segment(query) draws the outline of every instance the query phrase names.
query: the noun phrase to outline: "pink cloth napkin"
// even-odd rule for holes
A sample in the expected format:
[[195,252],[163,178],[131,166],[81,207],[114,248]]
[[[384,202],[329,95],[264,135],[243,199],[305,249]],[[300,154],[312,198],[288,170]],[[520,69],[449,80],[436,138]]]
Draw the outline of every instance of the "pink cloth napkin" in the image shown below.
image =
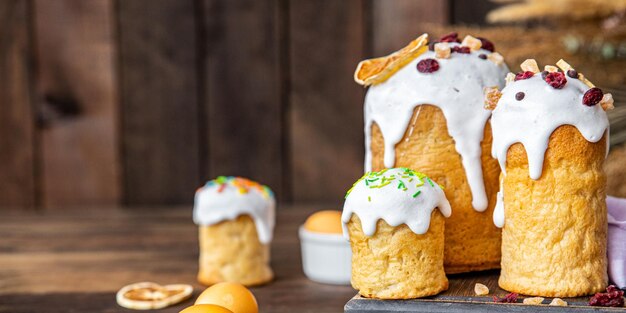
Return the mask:
[[608,231],[608,269],[609,279],[620,288],[626,288],[626,199],[608,196],[606,201],[608,210],[608,220],[609,224]]

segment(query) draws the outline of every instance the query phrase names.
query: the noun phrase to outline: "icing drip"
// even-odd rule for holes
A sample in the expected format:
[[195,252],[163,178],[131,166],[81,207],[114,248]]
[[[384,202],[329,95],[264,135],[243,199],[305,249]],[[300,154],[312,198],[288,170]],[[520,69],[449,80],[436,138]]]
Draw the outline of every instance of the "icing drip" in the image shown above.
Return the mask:
[[[567,77],[567,83],[560,89],[556,89],[547,84],[539,73],[528,79],[520,80],[511,83],[502,90],[502,95],[492,115],[491,122],[493,134],[492,155],[498,159],[503,175],[506,175],[506,158],[509,147],[516,143],[522,143],[527,153],[530,179],[536,180],[540,178],[542,174],[544,158],[551,134],[561,125],[570,125],[575,126],[586,140],[593,143],[598,142],[606,132],[608,141],[608,129],[609,125],[606,113],[600,105],[588,106],[582,104],[583,94],[590,88],[580,80]],[[498,193],[496,208],[493,216],[495,225],[501,228],[504,224],[504,206],[502,193]],[[519,101],[514,96],[519,92],[525,92],[525,97]]]
[[424,234],[429,230],[431,214],[436,207],[446,218],[451,215],[450,205],[441,187],[435,183],[423,174],[404,168],[394,168],[377,172],[369,172],[356,182],[346,196],[342,214],[342,223],[344,236],[348,239],[349,235],[346,224],[350,221],[352,214],[356,214],[361,221],[363,233],[371,237],[376,231],[376,223],[381,219],[394,227],[405,223],[415,234]]
[[494,209],[493,218],[494,225],[499,228],[503,228],[505,221],[504,214],[504,210],[503,193],[502,182],[500,185],[500,190],[497,194],[496,199],[497,197],[497,201]]
[[242,215],[248,215],[253,219],[260,242],[267,245],[272,239],[272,234],[275,222],[275,200],[272,191],[267,187],[244,178],[236,177],[225,177],[221,176],[214,180],[210,181],[196,192],[193,214],[193,219],[196,224],[201,225],[213,225],[223,221],[233,220]]
[[[502,90],[502,95],[491,119],[493,134],[492,156],[498,159],[501,169],[505,174],[506,160],[506,155],[510,146],[518,142],[523,144],[528,156],[529,170],[530,177],[535,181],[541,177],[545,152],[548,146],[549,138],[553,131],[562,125],[571,125],[577,128],[587,141],[595,143],[601,139],[609,125],[606,113],[600,105],[588,106],[582,104],[582,96],[589,87],[579,80],[570,78],[562,89],[556,89],[551,87],[541,78],[541,74],[537,74],[531,78],[514,82],[510,84]],[[519,92],[525,92],[525,97],[522,101],[515,100],[515,94]]]
[[[503,86],[505,74],[509,71],[505,64],[497,65],[490,61],[479,58],[478,54],[490,54],[487,50],[481,49],[467,54],[454,53],[447,59],[437,59],[440,65],[440,69],[432,73],[419,73],[415,67],[420,60],[428,58],[435,58],[435,52],[427,51],[398,71],[385,82],[370,87],[367,93],[364,106],[366,147],[365,166],[366,171],[370,171],[372,162],[371,149],[371,127],[374,122],[378,125],[384,138],[384,165],[388,168],[395,166],[395,147],[405,134],[415,107],[422,104],[430,104],[439,107],[446,118],[449,135],[454,139],[456,151],[461,155],[463,165],[472,195],[472,205],[476,211],[485,211],[488,204],[483,180],[480,144],[483,138],[485,124],[492,113],[484,108],[483,88],[489,86]],[[452,47],[460,45],[456,43],[449,43]]]

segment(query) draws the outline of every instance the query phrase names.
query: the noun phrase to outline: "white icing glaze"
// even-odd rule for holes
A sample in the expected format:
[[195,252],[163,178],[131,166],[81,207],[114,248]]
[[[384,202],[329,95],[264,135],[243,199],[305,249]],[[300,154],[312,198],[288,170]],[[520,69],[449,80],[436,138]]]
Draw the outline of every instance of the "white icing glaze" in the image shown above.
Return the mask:
[[[529,79],[512,82],[502,90],[502,95],[492,115],[491,122],[493,136],[492,155],[498,160],[504,176],[506,173],[506,157],[509,147],[516,143],[522,143],[526,151],[529,165],[529,175],[531,179],[536,180],[540,178],[542,174],[544,157],[552,132],[562,125],[571,125],[577,128],[586,140],[594,143],[599,141],[606,131],[608,140],[608,129],[609,125],[607,115],[600,105],[587,106],[582,103],[583,94],[590,88],[578,79],[571,78],[566,76],[567,82],[562,89],[556,89],[547,84],[539,73]],[[494,223],[499,227],[504,226],[504,206],[502,194],[499,194],[494,215]],[[516,100],[515,95],[519,92],[524,92],[525,96],[521,101]]]
[[[484,106],[483,88],[494,86],[503,87],[505,74],[509,71],[505,64],[497,65],[490,61],[479,58],[478,54],[490,54],[482,49],[468,54],[452,53],[449,59],[436,59],[434,51],[427,51],[394,74],[387,81],[370,87],[365,98],[365,136],[366,148],[365,165],[366,171],[371,170],[371,127],[374,122],[379,126],[384,138],[384,166],[390,169],[395,164],[395,147],[405,134],[415,107],[422,104],[429,104],[439,107],[446,118],[448,131],[455,142],[456,151],[461,155],[463,165],[472,195],[472,205],[476,211],[485,211],[488,205],[482,173],[481,148],[485,125],[491,114]],[[420,73],[416,68],[418,61],[430,58],[438,60],[440,67],[438,71],[431,73]],[[451,48],[460,44],[450,43]]]
[[505,221],[504,214],[504,210],[503,193],[502,182],[500,185],[500,189],[496,196],[497,200],[494,210],[493,215],[493,221],[496,227],[501,228],[504,226]]
[[248,215],[253,219],[260,242],[264,244],[271,242],[273,230],[275,223],[275,199],[270,189],[264,186],[255,184],[254,187],[243,188],[241,185],[236,184],[233,180],[240,179],[249,182],[251,181],[240,178],[228,177],[226,182],[218,183],[214,180],[209,182],[203,187],[196,192],[193,214],[193,219],[196,224],[201,225],[213,225],[223,221],[233,220],[242,215]]
[[[375,234],[377,221],[381,219],[394,227],[405,223],[415,234],[424,234],[429,230],[431,214],[436,207],[446,218],[451,215],[450,205],[442,189],[430,179],[424,176],[408,176],[408,173],[421,174],[402,168],[394,168],[386,171],[379,176],[372,176],[378,173],[366,173],[364,177],[357,181],[347,196],[344,205],[342,215],[343,231],[345,238],[349,237],[346,225],[354,213],[361,221],[363,233],[369,237]],[[382,177],[392,179],[388,185],[381,187],[374,187],[382,181]],[[398,188],[401,181],[406,188]],[[369,181],[378,178],[376,182]]]

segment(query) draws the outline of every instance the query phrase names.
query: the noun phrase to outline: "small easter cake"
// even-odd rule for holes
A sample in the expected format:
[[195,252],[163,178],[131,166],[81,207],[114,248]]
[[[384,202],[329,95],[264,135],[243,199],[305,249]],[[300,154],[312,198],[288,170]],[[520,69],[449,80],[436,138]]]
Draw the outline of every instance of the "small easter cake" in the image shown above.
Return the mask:
[[444,218],[451,215],[450,205],[441,187],[425,175],[406,168],[394,168],[375,172],[369,172],[356,182],[347,194],[342,212],[343,232],[349,239],[352,251],[352,285],[364,297],[384,299],[408,299],[434,295],[448,288],[448,282],[444,270]]
[[220,282],[237,282],[248,286],[266,283],[273,278],[273,273],[269,265],[270,255],[270,248],[275,220],[275,201],[273,193],[268,187],[247,179],[239,177],[227,177],[222,176],[208,182],[196,192],[193,214],[194,221],[199,227],[200,254],[198,279],[201,284],[210,285]]
[[445,193],[455,213],[446,223],[445,246],[445,267],[447,274],[498,268],[500,263],[500,230],[492,224],[491,217],[496,200],[500,170],[497,163],[490,155],[492,138],[489,120],[491,112],[484,108],[483,87],[496,86],[503,87],[508,69],[500,55],[489,40],[468,35],[461,40],[455,32],[429,42],[427,34],[422,35],[403,49],[386,57],[362,61],[357,68],[355,79],[358,83],[369,87],[365,99],[365,169],[377,171],[386,168],[399,167],[418,168],[445,187]]
[[493,146],[492,154],[498,160],[502,170],[501,187],[493,219],[496,225],[502,228],[502,267],[499,285],[505,290],[529,295],[555,297],[573,297],[587,295],[604,290],[607,285],[607,235],[606,176],[603,166],[608,149],[608,119],[605,111],[613,107],[612,96],[601,91],[562,59],[555,66],[547,66],[541,72],[535,60],[529,59],[521,64],[522,72],[509,74],[506,86],[501,92],[494,88],[487,91],[487,105],[492,108]]

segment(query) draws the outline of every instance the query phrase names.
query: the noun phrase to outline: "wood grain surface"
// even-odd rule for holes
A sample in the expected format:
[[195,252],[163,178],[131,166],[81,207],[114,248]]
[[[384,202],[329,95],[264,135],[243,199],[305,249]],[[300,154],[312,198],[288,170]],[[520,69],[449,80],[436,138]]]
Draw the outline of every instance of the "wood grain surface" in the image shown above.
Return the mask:
[[28,1],[24,0],[0,1],[0,107],[2,111],[0,115],[0,205],[6,208],[17,209],[34,208],[36,200],[36,168],[35,129],[31,98],[32,63],[31,59],[32,51],[31,36],[29,20],[32,12]]
[[147,2],[139,0],[117,1],[120,63],[120,87],[122,122],[121,127],[123,135],[122,143],[125,201],[129,205],[190,203],[194,192],[200,184],[199,123],[200,119],[198,97],[199,92],[196,62],[198,58],[195,14],[196,6],[193,0],[159,0]]
[[[186,283],[194,285],[196,297],[203,288],[196,281],[198,251],[197,228],[192,222],[191,207],[165,208],[147,207],[139,211],[114,208],[105,211],[91,208],[38,214],[14,213],[6,214],[0,221],[0,281],[0,312],[22,313],[29,312],[134,312],[120,307],[115,303],[115,292],[126,284],[147,280],[164,284],[173,283]],[[272,246],[272,265],[277,278],[270,284],[252,289],[258,300],[262,312],[288,313],[297,312],[323,313],[328,312],[342,312],[343,306],[354,294],[352,287],[324,285],[307,280],[302,272],[297,230],[308,214],[319,207],[307,206],[285,208],[279,211],[275,236]],[[177,312],[191,304],[192,300],[158,312]]]
[[374,0],[372,3],[372,20],[371,37],[368,44],[372,46],[372,56],[367,57],[376,57],[386,55],[396,51],[422,34],[428,32],[432,25],[443,25],[449,22],[449,8],[450,4],[446,1],[416,0],[395,0],[392,6],[387,0]]
[[[292,164],[291,182],[295,182],[292,187],[294,201],[335,201],[337,205],[347,189],[362,175],[364,149],[362,108],[364,89],[353,81],[353,73],[358,63],[365,55],[365,37],[366,33],[365,10],[365,1],[344,1],[326,0],[318,1],[296,0],[290,2],[289,12],[290,78],[291,84],[290,107],[290,144]],[[324,15],[323,22],[320,18],[321,11]]]
[[[77,210],[38,212],[10,211],[0,219],[0,275],[0,312],[15,313],[38,312],[42,313],[71,312],[133,312],[117,306],[114,293],[126,284],[142,281],[154,281],[162,284],[183,283],[193,284],[195,297],[205,288],[196,282],[198,252],[197,227],[192,222],[190,207],[146,207],[142,210],[131,210],[112,207],[105,211],[87,207]],[[268,285],[252,288],[259,302],[261,312],[283,313],[302,312],[309,313],[343,312],[343,307],[356,293],[351,287],[326,285],[311,282],[303,275],[297,230],[309,214],[328,205],[300,206],[283,207],[278,213],[274,239],[272,246],[271,264],[277,278]],[[497,286],[498,270],[449,276],[450,289],[440,295],[423,300],[391,301],[360,300],[352,303],[349,312],[415,312],[426,309],[433,312],[460,312],[478,309],[488,311],[525,312],[560,311],[555,307],[491,304],[493,294],[501,298],[508,293]],[[475,296],[473,291],[475,283],[486,284],[492,293],[487,296]],[[565,299],[573,305],[585,307],[589,297]],[[191,304],[191,300],[159,312],[176,312]]]
[[118,203],[121,191],[117,123],[118,119],[117,90],[115,83],[115,50],[113,2],[109,0],[60,0],[56,1],[38,0],[34,4],[34,22],[37,65],[36,105],[40,124],[41,178],[41,205],[45,207],[67,207],[97,203],[103,205],[114,205]]
[[203,23],[205,29],[201,37],[204,78],[203,117],[206,122],[202,135],[204,139],[201,146],[204,151],[202,162],[204,166],[202,173],[203,180],[211,179],[219,175],[231,175],[242,176],[262,182],[270,187],[281,200],[285,197],[283,177],[289,166],[283,166],[285,160],[282,139],[286,131],[283,124],[284,101],[281,97],[282,83],[279,57],[281,40],[278,23],[286,12],[281,11],[280,1],[258,1],[254,0],[234,1],[204,0]]
[[[567,31],[539,27],[483,25],[483,14],[496,4],[488,0],[467,1],[463,0],[257,0],[3,0],[0,9],[0,211],[95,206],[99,207],[191,204],[195,188],[218,175],[243,175],[271,186],[280,202],[294,203],[323,201],[333,207],[340,206],[344,192],[362,174],[364,153],[363,108],[365,89],[353,82],[353,73],[360,60],[386,55],[398,49],[423,32],[429,32],[433,38],[450,31],[491,37],[514,71],[522,60],[534,56],[542,65],[564,57],[616,99],[616,109],[610,113],[612,147],[626,144],[626,99],[624,59],[604,60],[585,53],[564,56],[561,49],[554,49],[554,38],[562,38]],[[622,173],[611,178],[615,187],[625,183]],[[520,46],[520,39],[537,44]]]

